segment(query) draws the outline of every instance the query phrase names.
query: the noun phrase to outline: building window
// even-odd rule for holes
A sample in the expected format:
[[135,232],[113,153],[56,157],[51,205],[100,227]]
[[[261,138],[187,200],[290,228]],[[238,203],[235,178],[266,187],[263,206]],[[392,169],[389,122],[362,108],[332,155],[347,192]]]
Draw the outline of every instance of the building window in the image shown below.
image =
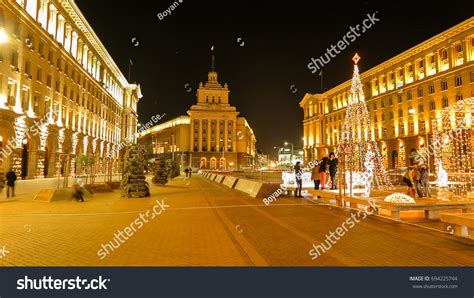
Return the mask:
[[441,81],[441,90],[444,91],[448,89],[448,85],[447,81]]
[[430,86],[429,84],[429,94],[433,94],[435,91],[435,87],[432,83]]
[[398,111],[398,117],[403,117],[403,111],[404,110],[400,109]]
[[423,93],[424,93],[422,88],[419,88],[417,91],[417,96],[419,97],[423,97]]
[[377,103],[375,102],[374,101],[373,106],[374,111],[377,110]]
[[447,50],[443,49],[441,52],[442,60],[444,60],[448,59],[448,54]]
[[374,115],[374,123],[377,123],[378,121],[377,115]]
[[436,109],[436,105],[434,100],[433,100],[431,101],[430,102],[430,110],[435,110]]
[[425,125],[425,121],[421,120],[419,122],[419,130],[422,132],[424,132],[426,128]]
[[414,124],[415,123],[411,122],[409,124],[409,132],[412,133],[414,132]]
[[462,77],[460,76],[456,76],[455,79],[455,87],[461,86],[462,84]]
[[47,83],[46,81],[47,87],[50,87],[51,89],[52,83],[52,77],[49,73],[47,76]]
[[381,108],[384,108],[385,106],[385,102],[383,98],[381,101]]
[[449,103],[447,96],[446,98],[445,96],[442,100],[442,107],[444,108],[448,107]]
[[394,115],[392,111],[390,111],[389,116],[389,118],[390,120],[394,118]]
[[409,92],[407,92],[407,100],[412,100],[412,95],[411,91]]
[[36,80],[40,82],[42,82],[42,69],[39,67],[38,67],[36,76]]
[[402,103],[403,99],[402,95],[400,93],[398,96],[398,103]]
[[393,105],[393,101],[392,97],[389,97],[389,106],[392,106]]
[[423,104],[419,104],[418,107],[418,112],[420,113],[424,112],[424,105]]
[[458,93],[457,95],[456,93],[456,101],[459,101],[463,99],[463,98],[462,94]]
[[14,51],[12,51],[11,64],[15,69],[14,70],[18,71],[18,52]]
[[43,42],[39,42],[38,51],[39,54],[41,58],[44,58],[44,44]]
[[383,113],[382,112],[381,117],[382,121],[385,121],[385,114]]

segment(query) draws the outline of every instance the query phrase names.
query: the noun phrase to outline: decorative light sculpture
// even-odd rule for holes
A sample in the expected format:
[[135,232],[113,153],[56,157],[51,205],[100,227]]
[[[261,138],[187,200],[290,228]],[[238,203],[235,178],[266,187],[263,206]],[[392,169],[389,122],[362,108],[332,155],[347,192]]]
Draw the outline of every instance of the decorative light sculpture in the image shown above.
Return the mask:
[[399,204],[414,204],[416,203],[414,199],[411,197],[405,194],[401,193],[393,193],[385,198],[384,201],[387,202]]

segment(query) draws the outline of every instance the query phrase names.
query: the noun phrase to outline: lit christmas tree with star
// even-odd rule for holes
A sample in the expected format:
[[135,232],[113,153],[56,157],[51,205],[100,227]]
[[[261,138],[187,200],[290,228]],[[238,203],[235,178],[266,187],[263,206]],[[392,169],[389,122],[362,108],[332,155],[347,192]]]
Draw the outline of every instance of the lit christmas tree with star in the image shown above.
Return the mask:
[[374,133],[369,114],[366,105],[365,98],[361,82],[357,63],[361,59],[357,53],[352,60],[355,62],[349,101],[346,111],[344,124],[338,149],[340,159],[342,157],[345,170],[346,185],[348,186],[352,195],[352,189],[356,186],[362,186],[364,189],[364,196],[369,197],[372,189],[375,186],[380,189],[391,189],[392,185],[383,165],[382,158],[376,142],[374,138]]

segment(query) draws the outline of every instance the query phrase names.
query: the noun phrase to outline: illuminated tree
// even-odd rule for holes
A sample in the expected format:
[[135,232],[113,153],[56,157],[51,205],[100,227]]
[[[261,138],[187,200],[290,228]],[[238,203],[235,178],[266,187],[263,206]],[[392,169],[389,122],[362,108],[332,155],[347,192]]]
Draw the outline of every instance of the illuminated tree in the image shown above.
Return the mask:
[[374,184],[380,189],[393,188],[383,165],[382,158],[376,142],[374,138],[374,134],[366,104],[357,64],[360,58],[356,53],[353,59],[355,63],[348,105],[346,111],[345,119],[338,150],[340,159],[342,157],[345,170],[346,183],[350,188],[351,193],[355,185],[361,185],[365,188],[364,195],[369,196]]

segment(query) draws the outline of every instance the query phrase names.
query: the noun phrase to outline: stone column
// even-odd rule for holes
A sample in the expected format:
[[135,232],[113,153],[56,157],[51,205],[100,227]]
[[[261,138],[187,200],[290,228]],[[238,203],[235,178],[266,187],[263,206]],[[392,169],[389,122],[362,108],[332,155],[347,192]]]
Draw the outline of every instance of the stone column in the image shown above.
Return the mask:
[[37,158],[38,152],[35,150],[30,150],[28,153],[28,163],[27,167],[28,171],[26,179],[34,179],[36,175]]
[[211,143],[211,120],[208,119],[207,122],[207,151],[210,151]]

